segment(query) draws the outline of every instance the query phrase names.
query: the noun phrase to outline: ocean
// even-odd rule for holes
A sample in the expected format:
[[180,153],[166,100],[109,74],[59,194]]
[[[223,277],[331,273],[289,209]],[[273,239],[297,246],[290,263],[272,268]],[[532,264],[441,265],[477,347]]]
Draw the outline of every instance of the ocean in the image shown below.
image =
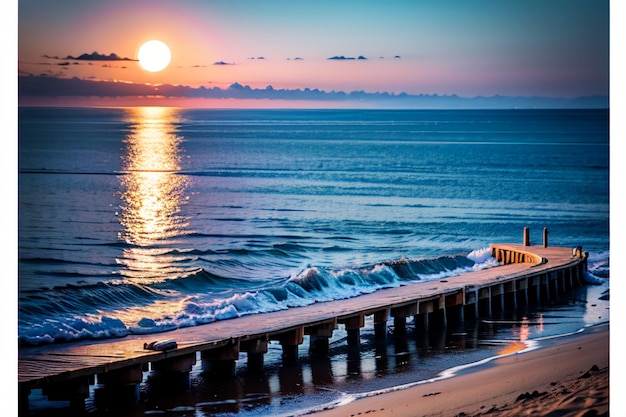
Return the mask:
[[[134,334],[156,335],[177,328],[350,297],[421,280],[439,279],[498,264],[488,254],[489,243],[521,243],[523,227],[531,229],[531,243],[540,244],[543,228],[548,228],[550,245],[582,248],[590,253],[590,274],[601,282],[552,307],[558,323],[533,336],[567,333],[608,318],[608,301],[598,307],[596,300],[608,291],[609,261],[609,110],[231,110],[162,108],[19,108],[18,181],[18,344],[24,346],[118,337]],[[208,396],[210,382],[198,375],[196,395],[180,394],[169,409],[200,415],[228,414],[278,415],[309,407],[345,392],[386,388],[413,381],[417,377],[410,371],[378,374],[375,356],[360,360],[359,378],[352,378],[340,348],[329,365],[333,389],[303,379],[295,391],[283,393],[270,375],[281,375],[280,352],[269,351],[267,391],[233,400],[231,393],[245,391],[240,387],[220,388],[221,399],[197,398],[203,391]],[[476,322],[472,345],[456,355],[432,354],[422,367],[433,373],[494,354],[494,344],[475,342],[483,336],[503,340],[519,336],[519,327],[486,330]],[[439,348],[443,353],[456,337],[444,331]],[[547,311],[532,311],[530,317],[543,320]],[[146,415],[157,409],[148,407],[130,415]],[[414,339],[407,351],[419,352],[419,342]],[[408,268],[392,267],[400,261]],[[594,308],[587,297],[591,291]]]

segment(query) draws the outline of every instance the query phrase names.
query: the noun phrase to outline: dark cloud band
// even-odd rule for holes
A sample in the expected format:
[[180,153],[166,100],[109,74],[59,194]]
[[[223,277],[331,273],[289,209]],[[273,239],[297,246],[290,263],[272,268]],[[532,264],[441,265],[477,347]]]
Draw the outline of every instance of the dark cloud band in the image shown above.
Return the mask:
[[43,55],[44,58],[50,59],[63,60],[86,61],[136,61],[138,60],[125,57],[121,57],[114,53],[108,54],[110,55],[101,54],[97,52],[94,52],[90,54],[86,53],[76,56],[69,55],[65,57],[52,56],[48,55]]

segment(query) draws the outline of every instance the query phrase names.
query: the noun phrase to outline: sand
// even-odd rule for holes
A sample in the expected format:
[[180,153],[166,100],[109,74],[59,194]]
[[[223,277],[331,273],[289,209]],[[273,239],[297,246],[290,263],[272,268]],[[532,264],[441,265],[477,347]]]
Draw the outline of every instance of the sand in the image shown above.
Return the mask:
[[552,417],[575,416],[609,416],[609,325],[591,327],[581,334],[544,341],[541,348],[527,352],[502,357],[453,377],[420,385],[406,389],[359,399],[336,408],[315,413],[315,417],[391,416],[395,417],[438,416],[548,416]]

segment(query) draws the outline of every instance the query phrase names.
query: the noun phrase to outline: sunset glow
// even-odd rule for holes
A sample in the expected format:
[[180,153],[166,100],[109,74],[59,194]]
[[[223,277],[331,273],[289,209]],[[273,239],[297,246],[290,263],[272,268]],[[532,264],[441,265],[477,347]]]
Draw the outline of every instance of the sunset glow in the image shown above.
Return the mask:
[[[26,102],[46,102],[52,96],[58,102],[89,97],[89,101],[116,99],[116,103],[135,105],[154,105],[146,97],[166,97],[171,100],[260,99],[240,92],[227,91],[236,83],[251,89],[267,90],[378,93],[396,97],[401,94],[473,97],[554,97],[607,96],[609,91],[609,1],[581,0],[566,3],[486,0],[478,8],[457,0],[442,4],[418,1],[376,2],[333,2],[297,3],[278,1],[265,2],[187,1],[161,3],[89,0],[76,7],[62,4],[19,2],[19,55],[20,95]],[[311,94],[287,99],[290,106],[347,107],[332,97]],[[177,92],[134,91],[145,84],[177,86]],[[285,106],[280,96],[268,98],[269,103],[256,102],[260,107]],[[380,106],[376,100],[358,98],[349,101],[364,106]],[[73,89],[68,89],[63,80],[75,79]],[[92,89],[89,82],[102,82]]]

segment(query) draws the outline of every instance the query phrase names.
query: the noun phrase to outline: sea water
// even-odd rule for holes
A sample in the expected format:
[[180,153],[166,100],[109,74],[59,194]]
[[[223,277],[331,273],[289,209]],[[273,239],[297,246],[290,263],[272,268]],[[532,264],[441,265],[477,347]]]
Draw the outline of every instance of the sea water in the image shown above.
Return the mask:
[[[530,227],[532,244],[540,244],[542,228],[548,228],[550,246],[582,247],[591,254],[590,271],[604,279],[593,297],[600,298],[608,288],[609,226],[609,115],[607,110],[221,110],[142,107],[138,108],[19,108],[19,216],[18,343],[23,346],[144,334],[148,337],[177,328],[348,297],[418,281],[448,277],[497,264],[488,251],[489,243],[521,243],[523,227]],[[324,374],[334,382],[318,393],[368,390],[380,386],[395,386],[420,377],[408,372],[379,372],[375,348],[358,361],[360,378],[349,378],[356,370],[342,369],[347,353],[339,349]],[[558,322],[552,333],[566,332],[607,318],[606,306],[591,308],[586,287],[578,298],[565,300],[549,323]],[[471,359],[464,353],[429,358],[420,369],[431,369],[433,374]],[[279,381],[269,381],[259,400],[250,399],[248,412],[276,406],[275,402],[263,403],[270,392],[281,392]],[[456,335],[445,331],[436,345],[445,350],[455,339],[466,340],[467,328]],[[278,398],[312,398],[311,392],[304,388]],[[473,349],[486,330],[478,323],[470,338]],[[533,323],[546,320],[547,311],[535,311],[527,317]],[[421,352],[423,343],[414,338],[405,352]],[[195,400],[196,410],[211,410],[210,400]],[[271,414],[299,408],[297,400],[288,407],[271,408]],[[280,353],[270,349],[268,370]],[[508,325],[505,339],[522,328]],[[348,389],[337,380],[359,381]],[[487,346],[478,356],[493,354]],[[215,403],[230,404],[230,396]]]

